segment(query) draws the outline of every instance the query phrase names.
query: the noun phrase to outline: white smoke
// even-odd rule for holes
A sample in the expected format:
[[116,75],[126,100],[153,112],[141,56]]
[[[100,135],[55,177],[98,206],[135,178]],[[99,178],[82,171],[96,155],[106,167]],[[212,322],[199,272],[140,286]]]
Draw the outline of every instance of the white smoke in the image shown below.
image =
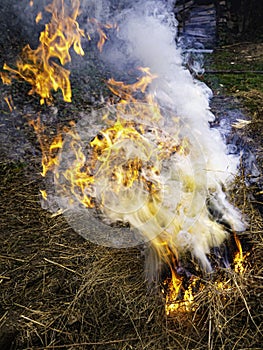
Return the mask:
[[[112,72],[126,77],[127,70],[131,67],[135,70],[137,66],[149,67],[152,74],[159,75],[150,86],[150,91],[163,109],[167,108],[170,112],[164,115],[164,119],[161,124],[156,123],[156,128],[162,129],[172,137],[179,133],[180,138],[189,140],[189,153],[185,158],[178,155],[171,157],[171,164],[161,174],[164,186],[162,207],[156,202],[142,206],[136,213],[130,211],[131,192],[127,198],[114,197],[110,191],[110,181],[103,179],[103,190],[107,187],[107,207],[103,210],[112,222],[127,222],[134,228],[139,229],[144,236],[152,240],[152,253],[147,261],[148,278],[153,281],[162,261],[161,241],[166,241],[175,255],[190,251],[193,257],[198,259],[204,269],[211,270],[208,255],[211,248],[218,246],[228,237],[223,226],[217,222],[217,218],[211,218],[210,209],[218,214],[218,218],[230,226],[233,230],[240,231],[245,228],[241,215],[229,202],[223,188],[227,191],[238,171],[239,157],[227,153],[227,148],[218,130],[209,128],[209,122],[213,121],[214,117],[210,110],[209,103],[212,93],[206,85],[195,79],[183,64],[182,51],[176,44],[177,34],[177,22],[173,14],[173,1],[125,1],[120,4],[116,1],[86,1],[82,2],[82,12],[97,18],[101,22],[105,21],[118,22],[119,29],[114,40],[107,41],[101,57]],[[145,202],[145,197],[140,192],[136,200]],[[134,149],[129,153],[125,141],[125,156],[135,153]],[[114,210],[109,209],[110,203],[113,203]],[[173,120],[173,116],[179,119],[179,123]],[[66,209],[65,205],[60,202],[61,206]],[[151,216],[154,211],[155,217]]]
[[[199,192],[195,199],[203,203],[206,198],[210,199],[210,205],[221,215],[221,219],[227,223],[235,230],[245,230],[239,211],[231,205],[222,189],[222,185],[227,190],[234,178],[239,164],[239,156],[227,154],[227,147],[218,131],[209,127],[209,122],[215,119],[210,110],[209,101],[212,96],[211,90],[203,83],[193,78],[189,71],[184,67],[181,49],[176,45],[177,27],[177,22],[171,11],[173,4],[162,1],[147,1],[145,2],[134,2],[132,7],[124,10],[116,16],[119,27],[118,37],[119,41],[108,43],[103,59],[110,65],[118,65],[124,68],[131,62],[150,68],[151,72],[159,76],[151,86],[151,90],[161,105],[170,109],[181,119],[183,127],[181,133],[192,141],[192,151],[191,161],[197,175],[195,179]],[[211,221],[207,209],[199,208],[202,220],[196,228],[204,232],[192,232],[191,237],[182,229],[176,238],[179,247],[187,246],[207,269],[209,265],[205,256],[211,247],[221,244],[227,236],[218,226],[215,230],[210,230]],[[166,120],[166,131],[172,134],[175,127],[171,120]],[[200,220],[194,213],[193,220]]]

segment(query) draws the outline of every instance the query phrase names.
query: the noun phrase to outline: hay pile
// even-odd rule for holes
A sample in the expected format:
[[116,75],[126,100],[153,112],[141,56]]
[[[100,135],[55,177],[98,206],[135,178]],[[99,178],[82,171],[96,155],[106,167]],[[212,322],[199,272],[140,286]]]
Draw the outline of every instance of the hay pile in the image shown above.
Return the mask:
[[[231,270],[222,270],[205,282],[206,288],[200,292],[196,300],[196,311],[176,314],[168,318],[164,311],[164,299],[160,290],[149,290],[143,274],[144,259],[141,248],[118,250],[97,246],[86,241],[70,229],[62,216],[53,217],[41,208],[39,203],[38,180],[31,181],[24,164],[2,164],[0,168],[1,213],[0,281],[1,285],[0,306],[0,349],[185,349],[261,349],[260,333],[262,329],[261,307],[262,293],[262,221],[257,210],[248,199],[249,193],[247,187],[239,185],[239,195],[244,209],[251,220],[249,228],[245,235],[252,244],[252,249],[248,258],[246,270],[243,276],[237,275]],[[227,288],[219,291],[214,279],[227,281]]]

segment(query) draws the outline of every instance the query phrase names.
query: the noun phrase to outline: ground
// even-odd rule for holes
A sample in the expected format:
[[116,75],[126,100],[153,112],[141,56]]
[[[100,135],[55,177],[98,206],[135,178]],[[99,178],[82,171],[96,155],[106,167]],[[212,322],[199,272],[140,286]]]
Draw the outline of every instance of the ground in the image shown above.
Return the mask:
[[[170,317],[166,316],[164,310],[164,298],[160,287],[149,287],[144,277],[144,249],[140,247],[120,250],[98,246],[86,241],[69,227],[63,216],[53,215],[41,207],[39,190],[42,184],[39,146],[32,129],[27,125],[27,116],[37,112],[46,118],[47,123],[55,123],[58,117],[52,106],[39,106],[37,96],[27,96],[28,88],[25,83],[16,83],[10,87],[1,86],[1,134],[0,191],[1,195],[0,264],[0,349],[147,349],[152,350],[171,349],[261,349],[262,321],[262,217],[260,213],[262,209],[262,177],[258,174],[255,182],[251,169],[241,168],[232,193],[232,201],[244,214],[248,222],[248,228],[241,238],[245,249],[249,254],[246,259],[244,275],[236,274],[230,269],[222,269],[205,281],[206,288],[199,293],[193,311],[184,313],[179,312]],[[238,137],[245,149],[249,149],[254,156],[258,172],[262,171],[262,88],[263,45],[247,42],[217,49],[207,62],[207,73],[198,78],[207,83],[213,90],[215,98],[210,103],[218,121],[227,101],[229,109],[239,109],[250,123],[241,129],[233,129],[231,137]],[[85,113],[89,108],[79,90],[79,80],[73,75],[72,88],[76,98],[74,104],[66,105],[58,95],[56,102],[60,113],[67,120],[76,118],[76,114]],[[225,288],[219,290],[215,281],[225,281]],[[12,113],[5,101],[6,96],[12,104]],[[229,73],[233,69],[240,73]],[[14,56],[18,50],[15,45]],[[5,53],[5,59],[11,54]]]

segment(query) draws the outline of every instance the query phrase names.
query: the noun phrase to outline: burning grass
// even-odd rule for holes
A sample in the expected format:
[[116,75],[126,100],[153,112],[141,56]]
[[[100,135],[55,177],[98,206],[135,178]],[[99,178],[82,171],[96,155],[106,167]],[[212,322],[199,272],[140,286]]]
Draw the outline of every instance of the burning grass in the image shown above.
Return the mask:
[[[0,254],[1,267],[0,276],[1,289],[0,304],[0,323],[1,327],[0,340],[0,349],[205,349],[256,349],[261,347],[262,319],[260,300],[262,296],[261,282],[262,278],[262,219],[259,213],[259,203],[253,200],[258,189],[254,186],[246,187],[246,176],[242,172],[233,193],[232,201],[237,205],[247,218],[249,225],[247,231],[240,237],[245,252],[239,252],[239,257],[246,256],[237,272],[232,268],[215,268],[213,273],[200,275],[191,285],[191,289],[182,282],[184,291],[181,302],[177,303],[164,296],[161,291],[168,286],[149,286],[145,280],[144,270],[145,258],[145,246],[123,249],[107,248],[93,244],[83,239],[69,227],[64,218],[57,213],[52,215],[40,208],[40,179],[36,175],[40,170],[30,174],[35,159],[31,159],[31,164],[13,164],[1,163],[0,168],[1,179],[0,183],[2,212],[1,223],[1,236],[2,242]],[[10,112],[19,114],[12,99],[4,99]],[[127,86],[115,81],[115,85],[121,84],[127,91]],[[162,281],[167,281],[167,276],[162,276]]]
[[229,349],[260,348],[260,330],[262,333],[262,318],[260,301],[262,297],[262,220],[257,210],[250,202],[248,189],[239,183],[239,198],[243,197],[242,206],[250,220],[250,228],[240,240],[250,242],[251,250],[246,262],[245,272],[241,275],[230,269],[222,269],[202,282],[206,286],[197,295],[192,312],[176,312],[170,317],[165,317],[163,296],[159,290],[149,290],[143,274],[144,258],[141,247],[119,250],[97,246],[84,240],[69,227],[62,216],[53,216],[40,208],[37,181],[29,180],[25,166],[1,164],[1,202],[3,214],[1,218],[1,237],[2,241],[0,257],[1,263],[1,332],[0,343],[2,349],[122,349]]

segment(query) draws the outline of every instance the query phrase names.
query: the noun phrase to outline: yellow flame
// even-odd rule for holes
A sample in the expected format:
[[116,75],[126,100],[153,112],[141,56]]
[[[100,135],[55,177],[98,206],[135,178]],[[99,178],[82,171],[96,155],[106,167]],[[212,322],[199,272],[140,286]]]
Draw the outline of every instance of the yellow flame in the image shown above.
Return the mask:
[[249,252],[247,252],[244,256],[241,243],[236,233],[234,231],[234,236],[235,242],[237,246],[238,250],[235,254],[234,259],[234,270],[236,273],[243,274],[245,270],[245,259],[249,254]]
[[[12,80],[9,75],[5,72],[0,72],[0,76],[2,80],[3,84],[10,85],[12,81]],[[5,69],[6,65],[4,63],[3,69]]]
[[35,120],[31,120],[29,121],[29,125],[33,127],[38,139],[42,153],[42,169],[43,169],[41,174],[43,177],[46,176],[47,172],[55,168],[53,167],[58,164],[58,160],[57,155],[58,151],[62,146],[63,145],[62,134],[60,133],[54,137],[54,139],[50,142],[49,138],[45,135],[45,127],[41,122],[40,117],[39,117]]
[[[41,33],[39,38],[40,44],[36,50],[31,49],[29,45],[25,46],[22,52],[21,58],[17,62],[17,69],[12,69],[5,63],[3,68],[9,72],[12,78],[20,78],[31,84],[32,88],[29,93],[31,94],[36,93],[41,96],[40,103],[53,101],[51,91],[61,90],[65,101],[71,102],[71,88],[69,78],[70,72],[61,66],[67,64],[71,59],[69,51],[72,46],[78,55],[85,55],[81,45],[81,37],[84,37],[84,31],[80,28],[76,19],[79,13],[79,0],[71,1],[72,8],[70,9],[64,6],[64,0],[54,0],[53,3],[45,7],[46,11],[52,14],[51,22],[45,26],[45,30]],[[1,74],[2,81],[8,83],[8,79]],[[37,15],[36,21],[39,21],[41,15]],[[58,59],[61,65],[58,64],[53,60]]]
[[136,92],[139,91],[143,93],[145,93],[146,90],[149,85],[154,79],[158,77],[157,75],[150,72],[150,68],[146,67],[140,67],[137,69],[143,73],[143,74],[141,78],[136,82],[132,84],[125,84],[121,81],[117,81],[112,78],[108,80],[108,86],[111,91],[117,96],[118,96],[125,102],[134,102],[138,100],[132,95]]
[[[102,52],[105,42],[109,39],[106,33],[105,34],[105,29],[118,29],[118,27],[117,23],[112,24],[108,23],[104,24],[100,23],[97,19],[93,18],[91,18],[87,21],[90,23],[95,27],[95,29],[99,35],[99,40],[97,44],[97,46],[100,52]],[[91,36],[89,32],[87,33],[87,37],[90,41],[91,40]]]
[[42,12],[39,12],[35,20],[35,21],[37,24],[42,20],[43,16],[42,17]]
[[[189,285],[185,290],[182,286],[183,281],[183,277],[177,276],[175,272],[173,272],[173,276],[171,281],[164,281],[168,286],[168,290],[166,293],[166,298],[165,311],[167,316],[174,314],[176,312],[191,312],[196,310],[195,300],[196,294],[201,292],[204,288],[204,284],[200,283],[200,278],[195,276],[190,278]],[[198,292],[194,292],[195,289]],[[196,286],[198,282],[198,287]]]
[[[104,121],[109,126],[100,131],[87,146],[91,151],[88,157],[84,151],[80,138],[75,129],[66,127],[51,140],[46,136],[46,130],[39,117],[28,122],[34,129],[39,141],[42,152],[42,176],[46,176],[49,171],[54,171],[55,182],[59,183],[62,177],[61,190],[66,191],[69,198],[73,197],[87,208],[92,208],[98,205],[93,186],[104,178],[110,179],[113,191],[117,194],[132,189],[134,184],[141,183],[146,192],[150,194],[150,199],[147,204],[149,212],[155,217],[158,209],[154,204],[161,200],[160,195],[162,187],[158,177],[161,169],[161,161],[168,158],[174,153],[186,155],[190,152],[187,137],[175,142],[176,134],[173,140],[161,138],[156,129],[155,133],[158,151],[158,158],[156,163],[150,163],[152,149],[144,138],[145,126],[135,121],[140,120],[145,122],[161,121],[162,114],[153,94],[147,93],[147,89],[157,75],[153,74],[148,67],[139,67],[141,75],[134,84],[126,84],[121,81],[117,81],[112,78],[108,80],[108,86],[111,92],[120,98],[120,102],[117,106],[117,120],[113,123],[107,120],[108,115],[104,115]],[[77,21],[80,5],[79,0],[71,0],[71,9],[66,7],[63,0],[55,0],[44,9],[52,15],[50,23],[46,25],[44,30],[40,35],[38,48],[34,50],[28,45],[23,49],[21,57],[17,63],[17,69],[10,68],[6,63],[3,68],[8,72],[1,72],[0,76],[4,84],[10,84],[12,78],[20,78],[33,85],[30,94],[35,93],[39,95],[41,104],[52,101],[52,91],[61,90],[65,101],[71,102],[71,89],[68,70],[62,67],[71,61],[70,51],[72,47],[78,55],[84,55],[80,39],[85,36]],[[161,235],[153,239],[152,243],[162,261],[170,267],[171,278],[165,280],[164,284],[166,288],[166,303],[165,310],[167,315],[177,312],[189,312],[195,310],[195,290],[201,291],[204,287],[198,277],[192,277],[187,288],[183,288],[183,277],[178,275],[176,271],[177,256],[177,247],[171,239],[170,234],[164,231]],[[61,174],[59,152],[64,144],[62,132],[66,132],[70,139],[70,147],[76,157]],[[101,52],[108,37],[104,29],[117,28],[116,24],[102,24],[95,19],[89,19],[99,35],[97,46]],[[241,244],[236,234],[235,239],[238,249],[234,259],[235,272],[242,274],[244,270],[244,259]],[[134,156],[130,158],[126,157],[120,145],[126,142],[133,142],[142,152],[144,157]],[[129,121],[122,118],[128,105],[134,120]],[[218,290],[224,290],[229,286],[225,283],[218,281],[214,283]],[[185,181],[189,190],[193,190],[195,183],[185,175]],[[179,232],[180,226],[174,217],[172,224],[174,231]],[[131,104],[138,101],[137,93],[142,95],[139,99],[147,104],[147,108],[140,104]],[[44,190],[40,190],[44,200],[48,200],[48,193]],[[12,101],[5,97],[8,108],[12,111]],[[41,11],[35,19],[37,24],[42,18]],[[100,206],[104,204],[105,199],[102,194]],[[33,0],[31,0],[29,5],[33,7]],[[91,36],[87,33],[89,41]],[[63,185],[66,181],[67,187]],[[54,61],[58,60],[60,64]]]
[[42,196],[43,199],[46,200],[47,200],[47,194],[46,190],[40,190],[40,192]]
[[92,193],[91,185],[93,184],[94,180],[89,168],[86,163],[86,158],[81,147],[79,135],[72,130],[67,133],[71,136],[71,141],[70,146],[73,151],[74,149],[75,158],[62,174],[55,173],[57,177],[62,176],[70,185],[69,189],[71,194],[81,203],[86,207],[90,208],[94,207],[94,201],[91,193]]
[[8,96],[4,97],[4,99],[7,104],[10,111],[11,113],[13,110],[13,104],[12,97],[11,96],[7,97]]
[[[146,155],[148,145],[140,133],[134,126],[133,122],[119,119],[111,126],[102,130],[87,146],[90,151],[90,156],[87,158],[84,153],[79,136],[75,131],[71,130],[67,133],[71,137],[70,148],[74,155],[74,160],[71,160],[66,169],[62,174],[56,174],[57,177],[63,177],[70,186],[63,189],[64,193],[69,193],[86,207],[90,208],[95,206],[95,201],[93,185],[102,182],[107,178],[110,182],[112,187],[111,190],[117,194],[121,191],[126,191],[132,188],[135,183],[139,183],[143,184],[144,188],[152,193],[158,192],[158,183],[153,183],[148,180],[146,174],[142,172],[142,159],[138,157],[126,158],[121,147],[123,141],[124,145],[126,141],[133,142],[144,149]],[[44,157],[43,169],[47,169],[43,173],[52,168],[53,164],[57,165],[57,159]],[[153,164],[148,164],[148,172],[157,172]],[[104,205],[104,197],[102,196],[100,205]],[[49,150],[50,153],[52,147]]]

